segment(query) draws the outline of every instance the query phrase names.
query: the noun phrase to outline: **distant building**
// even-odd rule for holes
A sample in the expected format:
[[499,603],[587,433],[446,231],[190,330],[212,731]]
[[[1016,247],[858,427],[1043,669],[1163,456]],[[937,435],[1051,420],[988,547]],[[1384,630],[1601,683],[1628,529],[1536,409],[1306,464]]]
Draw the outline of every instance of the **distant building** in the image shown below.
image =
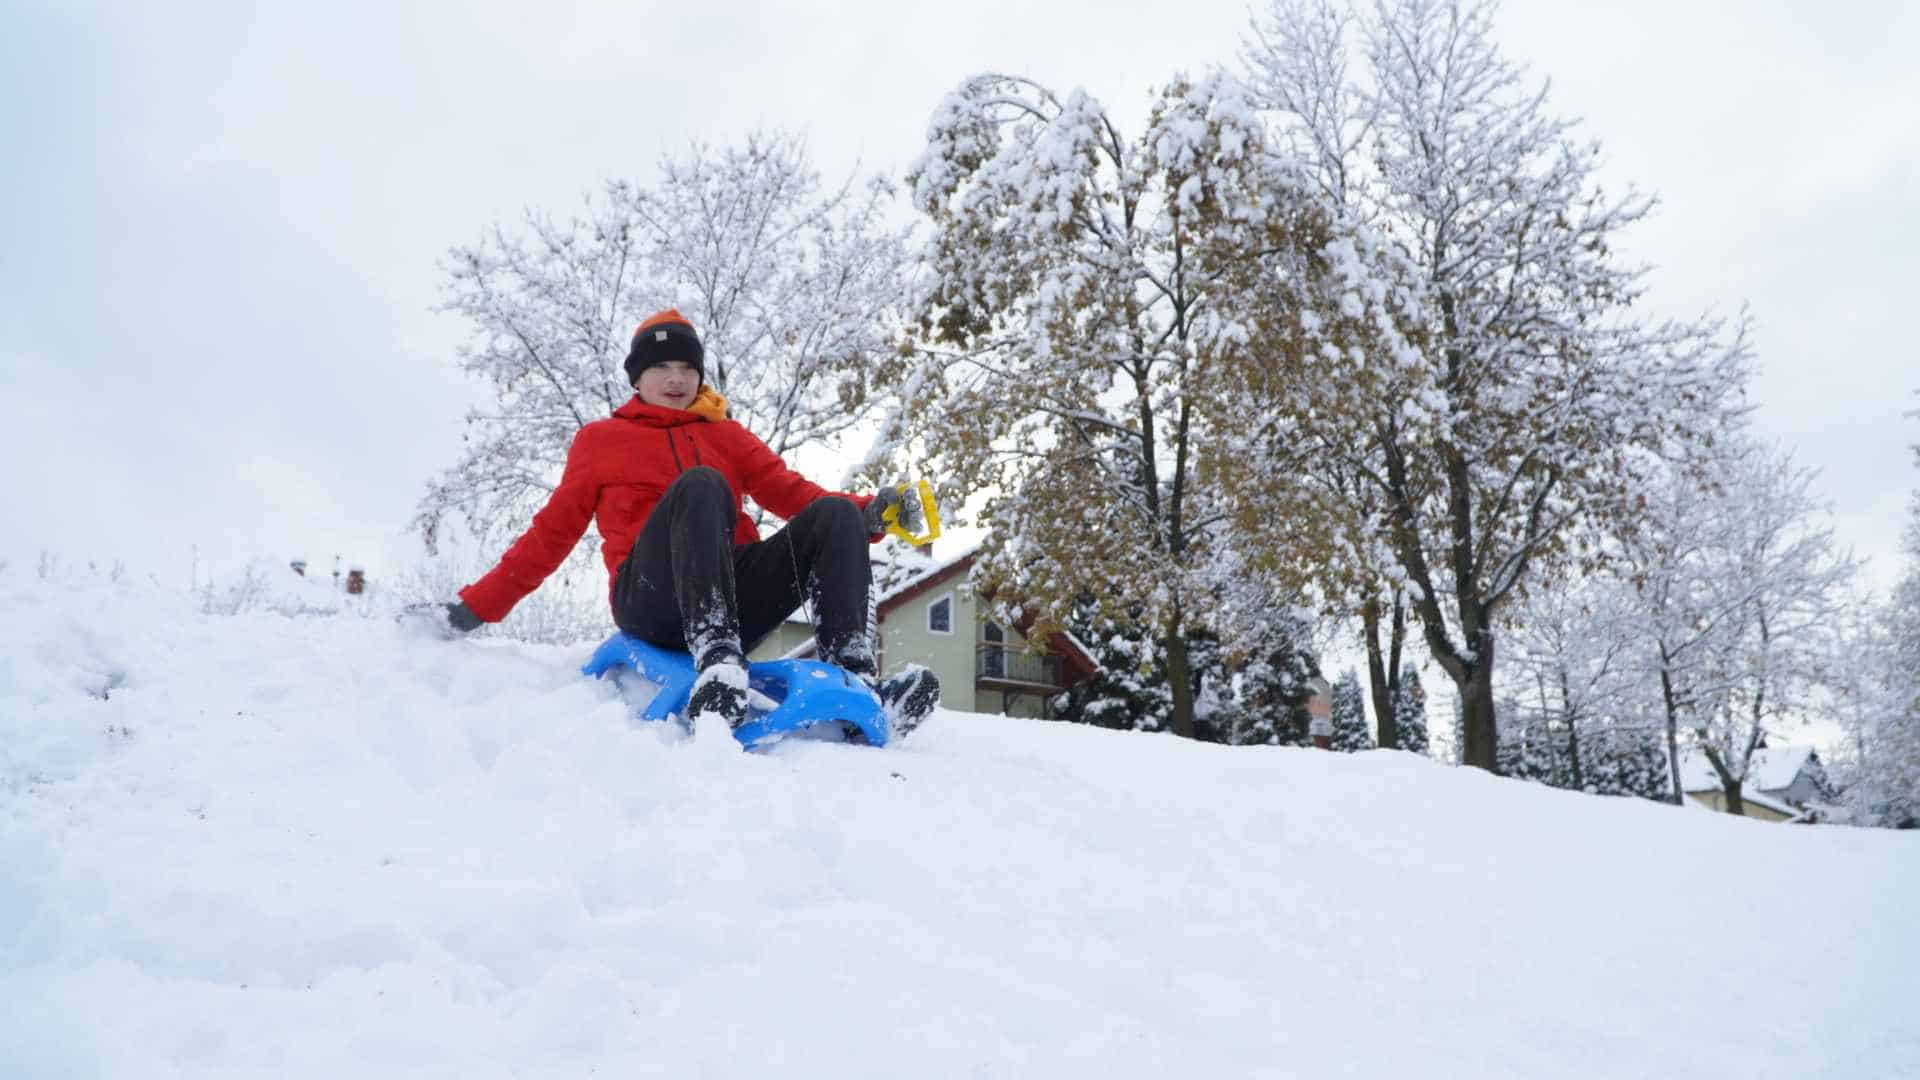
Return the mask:
[[[1747,816],[1774,821],[1816,821],[1833,795],[1817,751],[1807,746],[1775,746],[1757,750],[1741,789],[1741,799]],[[1690,800],[1724,813],[1726,807],[1724,787],[1709,761],[1698,749],[1682,753],[1680,765],[1682,790]]]

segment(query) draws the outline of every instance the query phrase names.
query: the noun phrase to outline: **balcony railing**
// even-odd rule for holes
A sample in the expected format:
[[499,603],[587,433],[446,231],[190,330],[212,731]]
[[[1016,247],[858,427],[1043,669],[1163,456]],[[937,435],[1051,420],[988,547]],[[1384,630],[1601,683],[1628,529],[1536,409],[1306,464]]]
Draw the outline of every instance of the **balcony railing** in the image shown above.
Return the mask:
[[1064,686],[1060,657],[1038,655],[1018,650],[1009,650],[1002,645],[981,645],[976,655],[976,678],[988,679],[1055,688]]

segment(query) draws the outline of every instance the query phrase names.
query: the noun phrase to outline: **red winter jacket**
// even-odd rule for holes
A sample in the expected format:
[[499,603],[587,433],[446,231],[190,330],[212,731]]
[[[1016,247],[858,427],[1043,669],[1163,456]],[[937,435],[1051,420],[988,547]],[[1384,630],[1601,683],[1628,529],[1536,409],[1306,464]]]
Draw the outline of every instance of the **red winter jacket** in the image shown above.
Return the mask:
[[[803,478],[738,422],[726,418],[724,397],[703,387],[692,406],[684,409],[647,405],[637,395],[608,418],[587,424],[574,436],[560,483],[527,530],[484,577],[460,591],[460,597],[481,620],[497,622],[557,569],[581,538],[590,519],[597,523],[610,583],[667,487],[685,470],[706,464],[722,472],[734,494],[737,516],[733,542],[741,545],[759,540],[758,529],[738,505],[743,492],[780,517],[789,519],[818,497],[837,495]],[[844,495],[863,508],[872,496]]]

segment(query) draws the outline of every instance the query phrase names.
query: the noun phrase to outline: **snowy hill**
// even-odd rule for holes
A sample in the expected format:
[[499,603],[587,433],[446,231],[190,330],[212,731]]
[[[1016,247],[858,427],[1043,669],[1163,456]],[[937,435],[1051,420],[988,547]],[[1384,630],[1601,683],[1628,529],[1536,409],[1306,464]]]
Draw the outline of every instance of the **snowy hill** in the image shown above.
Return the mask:
[[154,589],[43,584],[14,571],[0,582],[0,1077],[1146,1077],[1918,1076],[1920,835],[1762,824],[1697,810],[1573,795],[1397,755],[1233,748],[948,712],[890,751],[803,742],[745,755],[723,734],[634,727],[610,687],[575,676],[586,651],[410,639],[381,617],[208,616]]

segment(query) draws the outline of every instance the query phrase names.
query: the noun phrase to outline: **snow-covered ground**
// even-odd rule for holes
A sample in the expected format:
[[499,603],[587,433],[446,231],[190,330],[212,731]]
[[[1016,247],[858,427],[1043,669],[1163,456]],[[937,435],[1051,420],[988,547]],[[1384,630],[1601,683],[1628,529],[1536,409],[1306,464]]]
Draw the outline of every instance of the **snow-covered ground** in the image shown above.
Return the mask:
[[1920,1076],[1920,835],[1760,824],[1706,812],[1562,793],[1400,755],[1243,749],[949,712],[887,751],[804,742],[746,755],[724,734],[635,727],[611,688],[574,674],[586,651],[412,639],[378,616],[208,615],[153,587],[43,583],[18,570],[0,574],[0,1077],[1162,1077]]

